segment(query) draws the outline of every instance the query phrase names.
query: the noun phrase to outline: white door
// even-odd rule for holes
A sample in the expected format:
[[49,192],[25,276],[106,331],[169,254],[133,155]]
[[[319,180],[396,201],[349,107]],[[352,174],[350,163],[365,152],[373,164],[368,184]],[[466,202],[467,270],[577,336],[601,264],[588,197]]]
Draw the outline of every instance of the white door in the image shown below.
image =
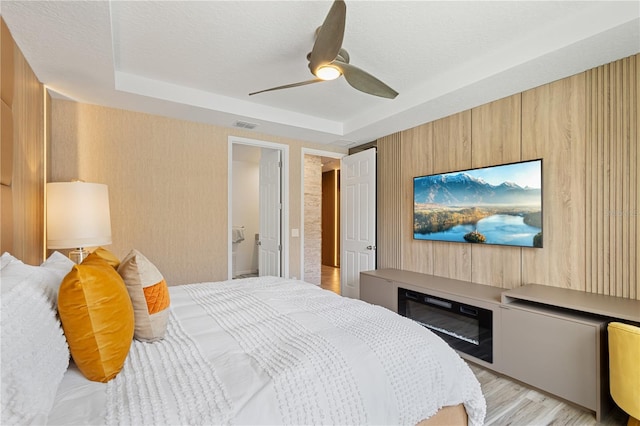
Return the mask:
[[264,276],[268,275],[281,276],[281,214],[282,210],[281,195],[281,151],[276,149],[262,148],[261,151],[259,185],[259,207],[260,213],[259,228],[259,275]]
[[341,163],[341,243],[342,247],[341,260],[341,295],[353,298],[359,298],[360,293],[359,284],[359,271],[374,270],[376,265],[376,152],[373,148],[342,158]]

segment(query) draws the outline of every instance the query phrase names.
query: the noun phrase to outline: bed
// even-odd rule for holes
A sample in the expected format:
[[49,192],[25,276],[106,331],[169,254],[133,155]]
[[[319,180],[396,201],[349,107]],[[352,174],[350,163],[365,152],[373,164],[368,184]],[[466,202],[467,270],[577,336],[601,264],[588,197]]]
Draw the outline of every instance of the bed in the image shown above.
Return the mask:
[[66,352],[55,350],[64,340],[56,309],[58,285],[73,265],[63,256],[55,252],[40,267],[28,266],[6,253],[2,257],[2,424],[268,424],[462,424],[481,425],[487,408],[479,384],[469,367],[444,341],[420,325],[383,308],[337,295],[299,280],[265,277],[168,287],[171,300],[164,338],[151,343],[133,340],[121,371],[105,384],[86,379]]

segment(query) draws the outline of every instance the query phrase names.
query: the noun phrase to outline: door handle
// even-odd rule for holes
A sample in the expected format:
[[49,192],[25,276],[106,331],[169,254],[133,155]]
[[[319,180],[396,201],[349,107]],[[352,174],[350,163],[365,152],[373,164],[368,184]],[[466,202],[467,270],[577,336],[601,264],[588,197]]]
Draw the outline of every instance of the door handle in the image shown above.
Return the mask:
[[256,240],[256,245],[261,246],[261,242],[259,239],[257,242]]
[[376,246],[370,245],[365,248],[368,250],[376,250]]

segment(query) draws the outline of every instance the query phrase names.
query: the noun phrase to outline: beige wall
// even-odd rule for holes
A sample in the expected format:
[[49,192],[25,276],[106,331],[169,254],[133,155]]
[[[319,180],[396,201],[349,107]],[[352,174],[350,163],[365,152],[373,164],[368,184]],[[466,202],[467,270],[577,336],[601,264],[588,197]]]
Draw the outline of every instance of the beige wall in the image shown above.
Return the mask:
[[[640,299],[640,240],[638,236],[640,176],[638,172],[638,86],[640,82],[639,56],[635,55],[537,88],[398,133],[378,140],[380,162],[379,181],[385,182],[378,199],[396,199],[401,188],[400,210],[392,202],[379,205],[379,221],[399,230],[394,236],[387,233],[378,243],[379,267],[393,267],[507,288],[534,283]],[[543,210],[544,248],[540,249],[418,241],[412,238],[412,177],[417,176],[531,159],[543,158]]]
[[[52,104],[51,181],[64,181],[75,179],[108,184],[110,193],[113,244],[108,248],[121,258],[131,249],[137,248],[159,267],[170,285],[227,279],[228,263],[228,139],[230,135],[289,145],[289,227],[301,229],[301,147],[328,150],[332,148],[288,139],[151,115],[54,99]],[[300,276],[300,246],[298,238],[290,238],[290,276]]]

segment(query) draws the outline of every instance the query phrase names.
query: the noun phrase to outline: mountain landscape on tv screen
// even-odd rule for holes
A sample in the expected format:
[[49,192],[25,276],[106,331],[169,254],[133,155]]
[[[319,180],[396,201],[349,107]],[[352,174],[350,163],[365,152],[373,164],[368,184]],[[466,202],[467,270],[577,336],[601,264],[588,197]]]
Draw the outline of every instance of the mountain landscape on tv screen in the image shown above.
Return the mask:
[[[510,245],[530,247],[542,247],[542,189],[520,185],[507,179],[501,182],[493,178],[494,185],[475,175],[476,169],[468,172],[450,173],[414,178],[414,239]],[[494,170],[499,170],[509,177],[504,166],[496,166]],[[541,167],[532,169],[534,173],[540,173]],[[516,168],[518,163],[507,167]]]
[[427,204],[438,204],[451,206],[455,205],[459,206],[504,205],[540,205],[541,195],[541,189],[535,188],[522,187],[512,182],[504,182],[498,185],[492,185],[479,178],[474,177],[466,173],[461,173],[454,175],[438,175],[421,177],[416,179],[414,190],[416,203]]

